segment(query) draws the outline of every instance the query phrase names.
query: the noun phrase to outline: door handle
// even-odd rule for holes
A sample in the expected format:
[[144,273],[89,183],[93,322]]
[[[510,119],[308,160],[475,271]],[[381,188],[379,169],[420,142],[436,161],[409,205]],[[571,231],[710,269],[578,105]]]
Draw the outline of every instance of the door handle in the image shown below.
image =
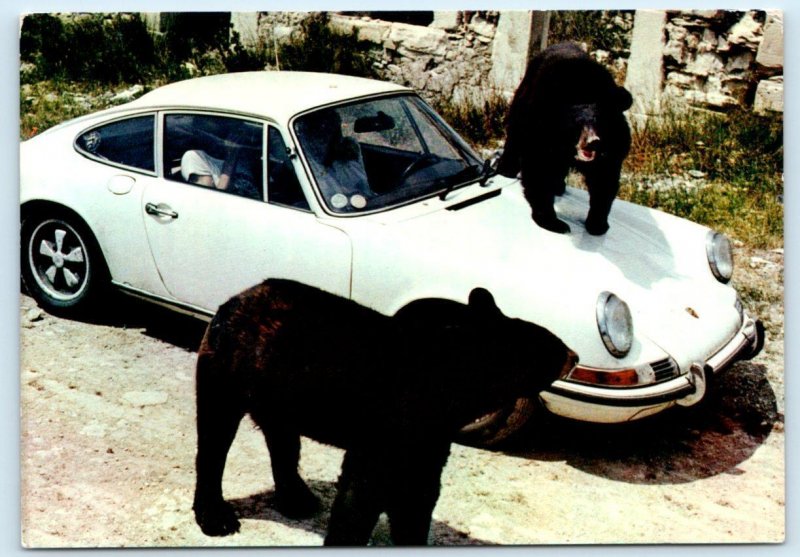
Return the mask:
[[178,213],[170,209],[163,208],[153,203],[147,203],[145,206],[146,213],[152,215],[162,217],[168,217],[174,219],[178,218]]

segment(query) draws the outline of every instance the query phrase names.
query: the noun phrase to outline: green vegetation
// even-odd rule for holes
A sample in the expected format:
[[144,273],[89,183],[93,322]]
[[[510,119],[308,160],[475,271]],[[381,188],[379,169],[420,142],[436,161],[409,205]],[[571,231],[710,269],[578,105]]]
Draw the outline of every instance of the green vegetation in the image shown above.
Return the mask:
[[442,98],[431,103],[433,108],[463,137],[474,145],[489,148],[499,146],[504,136],[504,123],[509,104],[499,91],[490,90],[479,98],[454,101],[448,98]]
[[[783,156],[782,119],[781,115],[761,116],[744,109],[738,109],[724,115],[709,113],[678,114],[669,112],[661,118],[649,120],[645,126],[634,129],[632,150],[625,164],[626,176],[620,196],[634,202],[663,210],[718,229],[754,247],[773,248],[783,246]],[[704,178],[704,185],[691,188],[680,187],[656,188],[644,184],[641,178],[646,176],[667,177],[690,173]]]
[[136,82],[148,77],[158,63],[155,42],[138,15],[122,14],[107,16],[96,14],[79,15],[68,24],[60,18],[49,14],[33,14],[25,17],[21,30],[20,51],[22,63],[33,64],[34,70],[22,76],[25,81],[32,82],[47,79],[104,82]]
[[614,19],[623,17],[627,12],[623,11],[565,10],[567,11],[551,11],[548,33],[548,44],[554,44],[565,41],[585,42],[591,50],[604,50],[612,52],[620,52],[629,48],[630,36],[621,26],[613,23]]
[[301,22],[299,32],[292,35],[288,41],[277,45],[267,45],[264,53],[266,61],[282,70],[325,72],[373,78],[380,77],[373,64],[372,52],[377,47],[371,42],[359,40],[357,35],[344,34],[336,31],[330,27],[328,14],[324,13],[315,13],[310,15]]
[[110,84],[155,82],[162,83],[191,77],[193,71],[199,75],[264,68],[263,57],[242,47],[239,36],[231,31],[228,13],[200,12],[164,14],[162,32],[153,36],[138,13],[76,14],[66,17],[47,14],[34,14],[24,17],[20,40],[21,61],[31,67],[22,74],[22,83],[33,83],[45,80]]

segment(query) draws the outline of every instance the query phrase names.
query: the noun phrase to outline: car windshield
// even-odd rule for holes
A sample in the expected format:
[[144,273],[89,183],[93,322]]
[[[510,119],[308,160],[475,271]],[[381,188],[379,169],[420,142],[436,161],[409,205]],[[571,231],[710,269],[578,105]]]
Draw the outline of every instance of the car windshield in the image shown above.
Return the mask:
[[403,95],[320,109],[297,118],[293,128],[326,206],[335,213],[350,213],[375,210],[407,203],[470,183],[481,177],[482,165],[477,155],[450,127],[416,95]]

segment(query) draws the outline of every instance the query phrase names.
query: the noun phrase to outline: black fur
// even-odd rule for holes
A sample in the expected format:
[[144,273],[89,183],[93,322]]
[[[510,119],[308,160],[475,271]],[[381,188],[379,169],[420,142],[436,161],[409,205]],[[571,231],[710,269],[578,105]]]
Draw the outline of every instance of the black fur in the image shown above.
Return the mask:
[[301,434],[346,449],[325,543],[329,545],[366,545],[380,513],[387,512],[394,544],[426,544],[432,512],[439,495],[441,471],[446,463],[453,434],[473,419],[524,396],[534,397],[574,363],[575,357],[557,338],[539,326],[502,316],[487,291],[475,290],[469,306],[442,301],[440,318],[387,317],[342,298],[290,281],[270,280],[240,294],[222,306],[207,330],[197,358],[197,481],[193,508],[197,522],[208,536],[229,535],[239,530],[239,522],[231,506],[223,500],[221,484],[226,457],[242,417],[248,413],[263,432],[270,452],[277,509],[288,517],[307,517],[318,509],[318,500],[297,473]]
[[531,206],[533,220],[541,227],[559,233],[569,232],[569,226],[557,218],[553,205],[555,196],[563,194],[565,187],[564,181],[571,167],[583,174],[590,196],[590,207],[586,223],[586,230],[594,235],[604,234],[608,228],[607,218],[618,190],[621,166],[630,148],[631,139],[629,126],[623,114],[632,105],[632,97],[626,89],[617,86],[608,70],[592,59],[579,47],[571,43],[563,43],[547,48],[532,59],[511,103],[506,124],[506,144],[498,168],[502,175],[513,177],[520,173],[525,196]]

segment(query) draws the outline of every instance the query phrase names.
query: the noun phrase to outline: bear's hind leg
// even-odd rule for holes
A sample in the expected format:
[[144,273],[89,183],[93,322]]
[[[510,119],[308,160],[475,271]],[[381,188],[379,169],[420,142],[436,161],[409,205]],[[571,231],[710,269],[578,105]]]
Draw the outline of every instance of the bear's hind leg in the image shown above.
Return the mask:
[[[441,474],[449,454],[449,443],[441,447],[434,447],[426,451],[418,453],[418,459],[414,462],[406,462],[402,469],[398,468],[393,474],[391,491],[388,496],[387,509],[392,540],[395,545],[414,546],[427,545],[432,519],[432,514],[440,494]],[[412,451],[405,454],[417,454]]]
[[324,541],[325,546],[366,546],[382,510],[383,494],[385,487],[380,480],[383,461],[367,451],[348,450],[345,454],[340,477],[337,486],[337,493],[331,511],[327,534]]
[[262,412],[251,412],[251,416],[264,435],[270,455],[273,478],[275,486],[275,496],[277,510],[287,517],[295,519],[307,518],[314,515],[319,509],[319,499],[314,495],[300,476],[298,471],[301,443],[299,434],[283,426],[279,416],[270,416]]

